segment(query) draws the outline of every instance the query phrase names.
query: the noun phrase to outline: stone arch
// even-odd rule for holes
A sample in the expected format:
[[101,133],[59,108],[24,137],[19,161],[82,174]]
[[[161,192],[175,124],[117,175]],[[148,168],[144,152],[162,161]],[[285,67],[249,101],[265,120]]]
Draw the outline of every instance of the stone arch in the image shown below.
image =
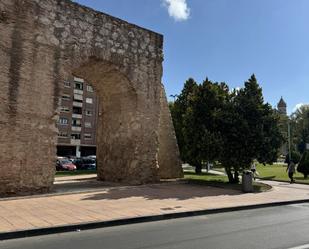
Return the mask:
[[99,59],[95,57],[91,57],[87,62],[82,64],[80,67],[73,70],[73,74],[84,79],[92,84],[99,98],[99,115],[97,127],[97,149],[98,171],[98,178],[102,180],[126,182],[133,184],[139,184],[149,182],[154,182],[159,179],[157,165],[155,160],[155,154],[152,155],[154,158],[150,158],[151,154],[146,152],[154,145],[157,146],[156,137],[148,133],[148,140],[145,139],[145,134],[142,130],[148,129],[148,127],[144,127],[144,119],[150,115],[145,115],[145,110],[144,106],[145,102],[142,97],[138,95],[138,91],[126,76],[113,63]]
[[108,15],[77,4],[67,0],[0,0],[0,7],[0,145],[0,194],[47,191],[52,187],[55,169],[54,164],[56,152],[57,130],[55,124],[58,117],[58,105],[64,79],[72,73],[91,82],[103,100],[101,107],[104,114],[100,118],[98,142],[99,150],[99,171],[98,175],[101,180],[120,181],[136,184],[159,181],[160,177],[169,178],[182,176],[176,142],[164,92],[161,84],[163,53],[163,39],[161,35]]

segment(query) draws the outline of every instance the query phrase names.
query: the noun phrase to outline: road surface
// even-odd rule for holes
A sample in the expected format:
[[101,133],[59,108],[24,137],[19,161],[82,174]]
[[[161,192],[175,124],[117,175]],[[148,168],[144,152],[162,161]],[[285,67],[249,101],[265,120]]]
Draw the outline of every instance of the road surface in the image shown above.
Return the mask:
[[44,249],[146,249],[201,249],[205,248],[210,249],[248,249],[263,248],[267,249],[278,248],[294,248],[305,249],[309,248],[309,204],[298,204],[278,207],[267,208],[233,212],[154,222],[129,225],[83,231],[36,237],[4,241],[0,242],[0,249]]

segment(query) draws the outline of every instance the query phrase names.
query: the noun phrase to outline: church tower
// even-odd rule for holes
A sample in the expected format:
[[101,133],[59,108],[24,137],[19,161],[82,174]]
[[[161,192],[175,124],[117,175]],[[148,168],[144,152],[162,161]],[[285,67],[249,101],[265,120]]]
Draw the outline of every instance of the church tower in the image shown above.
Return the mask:
[[287,105],[285,101],[284,101],[282,97],[281,96],[280,100],[277,105],[277,109],[280,114],[287,115]]

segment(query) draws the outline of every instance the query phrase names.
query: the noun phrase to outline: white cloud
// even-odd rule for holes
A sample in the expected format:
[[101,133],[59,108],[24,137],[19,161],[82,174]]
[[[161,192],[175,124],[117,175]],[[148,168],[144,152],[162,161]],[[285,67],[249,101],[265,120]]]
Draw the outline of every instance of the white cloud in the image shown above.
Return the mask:
[[297,103],[293,109],[293,113],[294,112],[302,106],[305,105],[309,105],[308,103],[298,103],[298,105]]
[[190,9],[187,4],[186,0],[162,0],[164,5],[168,10],[169,16],[175,19],[175,21],[183,21],[188,19],[190,15]]

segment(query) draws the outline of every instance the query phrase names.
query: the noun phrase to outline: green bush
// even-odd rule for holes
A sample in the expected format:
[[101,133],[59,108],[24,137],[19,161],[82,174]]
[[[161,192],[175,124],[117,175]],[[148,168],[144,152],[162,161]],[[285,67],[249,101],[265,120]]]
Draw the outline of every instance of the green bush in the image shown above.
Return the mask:
[[[291,151],[291,158],[292,160],[295,164],[299,163],[301,156],[299,152],[295,151]],[[289,158],[289,154],[287,154],[285,159],[285,163],[289,164],[290,162]]]
[[302,156],[300,160],[299,164],[297,168],[297,171],[303,174],[305,179],[306,178],[307,178],[309,174],[309,151],[305,151]]

